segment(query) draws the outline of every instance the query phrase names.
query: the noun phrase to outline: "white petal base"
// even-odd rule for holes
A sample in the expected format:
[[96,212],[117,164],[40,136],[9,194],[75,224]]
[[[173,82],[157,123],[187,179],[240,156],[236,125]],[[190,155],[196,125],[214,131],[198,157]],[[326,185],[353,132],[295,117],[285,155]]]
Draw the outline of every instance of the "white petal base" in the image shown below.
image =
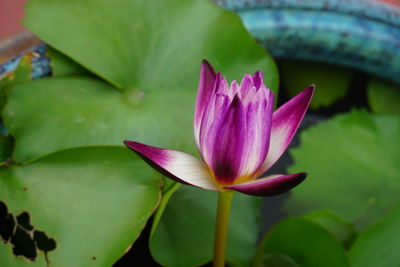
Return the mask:
[[184,184],[195,186],[207,190],[219,191],[214,183],[210,173],[205,165],[201,161],[190,155],[183,152],[155,147],[132,141],[124,141],[125,145],[135,152],[146,161],[149,165],[169,178]]

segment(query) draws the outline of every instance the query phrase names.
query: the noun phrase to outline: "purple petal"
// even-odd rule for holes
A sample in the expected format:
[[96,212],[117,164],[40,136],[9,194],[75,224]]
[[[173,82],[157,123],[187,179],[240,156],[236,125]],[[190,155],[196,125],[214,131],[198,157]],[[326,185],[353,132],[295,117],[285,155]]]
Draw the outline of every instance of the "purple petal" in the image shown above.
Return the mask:
[[234,190],[245,194],[257,196],[273,196],[281,194],[291,189],[299,184],[304,181],[307,175],[306,173],[295,173],[297,174],[281,175],[273,175],[253,180],[243,183],[225,187],[225,188]]
[[246,142],[245,111],[242,103],[237,95],[236,95],[227,110],[216,118],[209,130],[205,134],[203,147],[203,158],[208,166],[213,170],[216,180],[221,184],[232,184],[236,178],[240,175]]
[[260,99],[254,102],[250,102],[247,108],[246,120],[247,136],[246,138],[247,142],[246,144],[245,161],[243,168],[246,176],[254,176],[264,161],[267,155],[269,147],[273,108],[274,106],[274,96],[272,92],[268,90],[267,96]]
[[202,156],[206,153],[204,148],[205,144],[205,140],[208,134],[210,128],[217,122],[221,121],[225,114],[230,102],[229,98],[227,95],[220,93],[215,93],[211,98],[204,113],[200,127],[199,142],[198,146],[200,153]]
[[259,99],[258,98],[257,95],[258,97],[257,89],[255,87],[251,87],[246,93],[242,93],[241,91],[241,99],[244,105],[247,106],[250,102],[254,102]]
[[194,121],[194,125],[195,139],[198,145],[199,135],[199,131],[202,118],[206,106],[213,92],[214,85],[216,80],[216,75],[214,70],[210,64],[205,60],[203,60],[201,67],[199,84],[198,88],[198,92],[196,102]]
[[232,98],[239,93],[239,88],[240,88],[236,81],[237,80],[233,80],[231,83],[230,88],[230,95],[231,93],[233,97],[230,99],[234,99]]
[[241,99],[245,99],[250,92],[254,87],[255,90],[253,83],[253,79],[251,75],[250,74],[246,74],[243,78],[241,82],[239,92],[240,90],[240,97]]
[[124,140],[125,145],[134,151],[152,167],[164,175],[172,179],[181,183],[199,187],[204,189],[218,191],[218,190],[214,183],[210,173],[205,165],[200,161],[192,156],[182,152],[178,151],[159,148],[150,146],[141,143]]
[[256,71],[252,77],[253,81],[253,83],[254,87],[258,90],[261,86],[262,84],[263,86],[263,75],[261,71]]
[[304,90],[283,105],[273,113],[271,134],[269,151],[263,165],[260,169],[259,175],[262,175],[266,171],[277,161],[287,148],[295,134],[306,112],[314,92],[314,86],[310,86]]

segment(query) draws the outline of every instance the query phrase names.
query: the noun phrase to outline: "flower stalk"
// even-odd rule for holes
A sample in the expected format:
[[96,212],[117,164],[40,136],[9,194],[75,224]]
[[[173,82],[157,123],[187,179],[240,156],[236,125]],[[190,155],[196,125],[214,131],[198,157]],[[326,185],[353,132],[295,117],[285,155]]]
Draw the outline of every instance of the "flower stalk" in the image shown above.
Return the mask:
[[[314,93],[314,85],[308,87],[274,111],[274,93],[264,85],[262,71],[256,71],[253,75],[245,74],[240,84],[234,80],[230,83],[220,73],[216,73],[210,63],[204,60],[201,66],[199,83],[194,118],[194,135],[197,147],[201,155],[201,160],[181,151],[151,146],[134,141],[124,140],[125,145],[146,161],[151,166],[164,175],[180,183],[218,192],[218,208],[216,222],[213,267],[221,267],[225,266],[225,256],[230,208],[234,191],[255,196],[273,196],[281,194],[300,184],[306,177],[306,173],[264,175],[286,150],[294,136],[306,112]],[[165,208],[167,201],[163,201],[160,207]],[[172,190],[166,198],[172,195]]]
[[216,222],[215,229],[214,250],[213,267],[225,267],[225,254],[227,241],[228,225],[231,205],[234,192],[230,191],[222,191],[224,192],[219,192],[218,197],[218,204]]

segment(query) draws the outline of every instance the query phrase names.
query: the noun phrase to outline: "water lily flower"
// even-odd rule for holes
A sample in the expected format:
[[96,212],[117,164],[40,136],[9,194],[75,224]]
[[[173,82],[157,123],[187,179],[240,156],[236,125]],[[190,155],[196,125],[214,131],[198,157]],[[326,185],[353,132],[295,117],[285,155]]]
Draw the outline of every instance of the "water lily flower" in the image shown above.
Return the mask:
[[140,156],[149,164],[167,177],[184,184],[195,186],[200,188],[222,192],[232,190],[251,195],[262,196],[273,196],[287,191],[301,183],[306,177],[306,173],[271,175],[261,177],[280,157],[284,153],[295,134],[306,112],[314,92],[314,87],[310,86],[304,90],[273,112],[274,102],[274,94],[263,84],[263,75],[261,71],[256,71],[254,75],[246,74],[240,84],[234,81],[229,85],[226,79],[217,73],[207,61],[202,62],[194,119],[194,134],[196,143],[201,156],[201,160],[183,152],[155,147],[132,141],[123,141],[126,145]]

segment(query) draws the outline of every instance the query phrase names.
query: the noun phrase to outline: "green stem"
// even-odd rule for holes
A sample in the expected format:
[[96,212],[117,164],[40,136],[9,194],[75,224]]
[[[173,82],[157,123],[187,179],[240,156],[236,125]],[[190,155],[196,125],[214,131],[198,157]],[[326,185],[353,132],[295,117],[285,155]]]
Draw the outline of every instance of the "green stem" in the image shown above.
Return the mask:
[[163,214],[169,200],[174,193],[181,185],[180,183],[176,182],[174,183],[166,189],[162,196],[162,198],[156,212],[155,213],[153,220],[152,225],[150,232],[150,237],[151,239],[157,227],[162,215]]
[[219,192],[218,201],[218,207],[217,214],[215,231],[214,248],[214,254],[213,267],[225,267],[225,254],[227,239],[228,222],[229,218],[230,210],[233,194],[233,192],[227,192]]

